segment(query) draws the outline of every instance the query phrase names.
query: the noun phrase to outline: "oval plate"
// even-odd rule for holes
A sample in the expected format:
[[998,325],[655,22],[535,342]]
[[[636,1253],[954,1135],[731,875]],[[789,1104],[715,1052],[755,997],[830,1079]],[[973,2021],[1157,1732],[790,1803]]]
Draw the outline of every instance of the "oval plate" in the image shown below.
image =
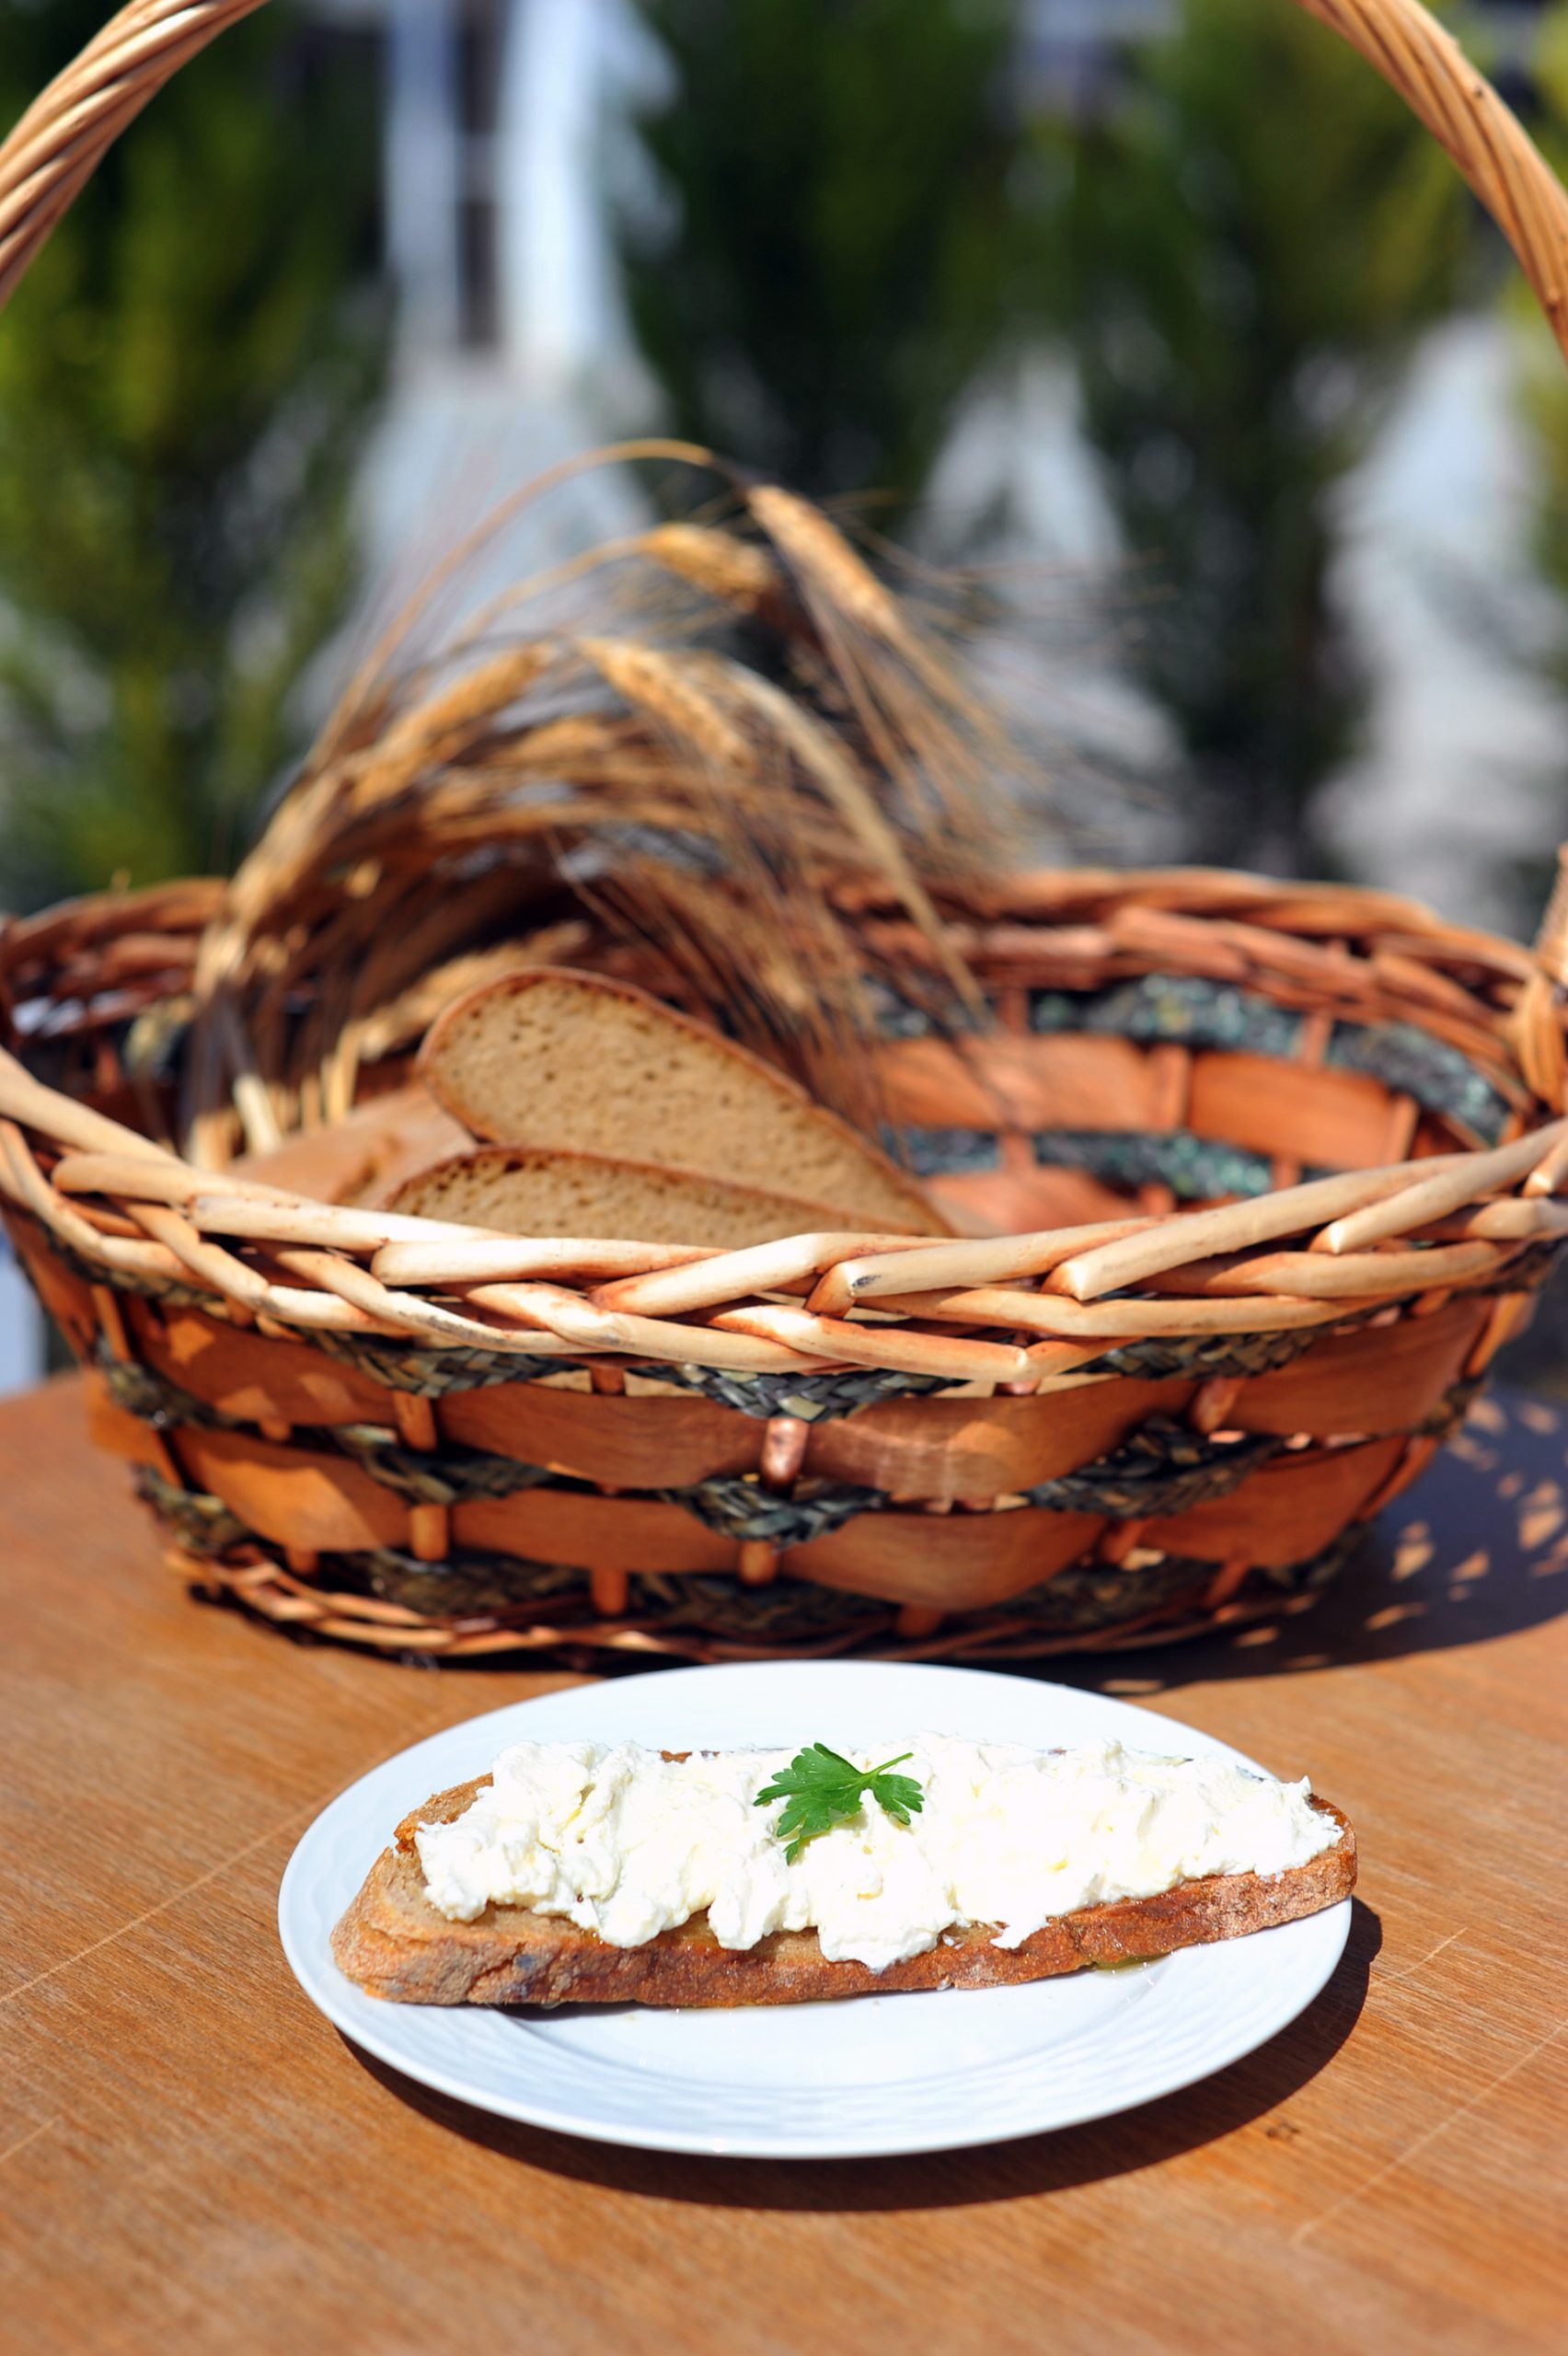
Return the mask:
[[661,1671],[578,1687],[482,1715],[409,1748],[349,1787],[312,1824],[293,1854],[279,1892],[279,1928],[288,1962],[310,2000],[358,2047],[431,2088],[503,2117],[594,2140],[686,2154],[779,2158],[857,2157],[934,2151],[997,2142],[1101,2118],[1180,2089],[1228,2065],[1275,2035],[1309,2004],[1331,1977],[1349,1934],[1349,1900],[1297,1923],[1142,1964],[1013,1987],[870,1997],[768,2009],[662,2011],[629,2005],[538,2010],[402,2005],[372,1998],[337,1970],[329,1935],[400,1818],[437,1791],[485,1773],[504,1745],[518,1738],[633,1740],[673,1749],[826,1743],[895,1748],[927,1729],[1043,1748],[1115,1738],[1131,1749],[1251,1761],[1212,1738],[1124,1703],[1071,1688],[965,1669],[867,1662],[787,1662]]

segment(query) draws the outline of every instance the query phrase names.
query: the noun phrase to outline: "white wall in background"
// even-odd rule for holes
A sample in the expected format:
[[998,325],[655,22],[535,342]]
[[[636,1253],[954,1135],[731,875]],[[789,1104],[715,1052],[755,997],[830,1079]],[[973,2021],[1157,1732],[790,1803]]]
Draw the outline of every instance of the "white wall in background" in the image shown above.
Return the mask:
[[400,335],[407,345],[420,350],[447,348],[456,342],[459,317],[459,203],[463,166],[457,111],[455,12],[450,0],[389,0],[386,14],[386,109],[384,140],[384,179],[386,242],[398,285]]
[[1527,552],[1530,492],[1530,453],[1515,409],[1516,343],[1495,313],[1451,321],[1430,339],[1394,419],[1346,501],[1347,555],[1341,586],[1374,667],[1377,694],[1367,752],[1325,797],[1326,826],[1356,878],[1428,899],[1451,917],[1483,926],[1517,918],[1503,872],[1508,862],[1548,856],[1568,829],[1568,770],[1561,716],[1525,661],[1531,640],[1562,622],[1530,576]]
[[649,43],[623,0],[512,0],[503,59],[495,162],[500,329],[503,360],[513,380],[554,398],[592,387],[606,365],[624,364],[631,350],[606,215],[606,125],[649,72]]
[[[397,387],[367,462],[368,567],[375,618],[391,612],[456,539],[508,494],[561,459],[644,425],[657,408],[625,322],[609,227],[606,126],[660,68],[628,0],[489,0],[500,33],[494,132],[474,130],[460,120],[455,0],[383,0],[389,40],[389,251],[402,294]],[[604,537],[640,527],[648,514],[633,478],[594,473],[549,496],[527,537],[527,561],[542,564]],[[455,207],[460,191],[490,209],[494,237],[493,340],[476,345],[460,340],[460,305],[439,293],[456,280]],[[499,577],[516,576],[517,542],[498,551]]]
[[[1528,647],[1563,624],[1528,564],[1531,455],[1516,410],[1516,346],[1505,320],[1491,310],[1448,322],[1429,338],[1369,461],[1344,489],[1343,562],[1338,585],[1368,666],[1373,692],[1366,747],[1320,803],[1323,830],[1355,880],[1411,894],[1459,920],[1506,928],[1521,918],[1511,867],[1549,857],[1568,832],[1568,766],[1560,711],[1528,667]],[[1002,560],[1025,568],[1028,602],[1048,614],[1070,609],[1077,583],[1087,605],[1116,584],[1116,527],[1078,432],[1071,367],[1048,353],[1030,359],[969,399],[931,486],[925,524],[934,550],[963,549],[964,535],[1005,493],[1009,526]],[[1071,716],[1115,771],[1158,770],[1166,749],[1158,720],[1117,676],[1113,631],[1073,669]],[[1157,804],[1139,810],[1136,796],[1105,804],[1115,859],[1180,856]],[[1138,591],[1135,566],[1117,602],[1136,618]]]

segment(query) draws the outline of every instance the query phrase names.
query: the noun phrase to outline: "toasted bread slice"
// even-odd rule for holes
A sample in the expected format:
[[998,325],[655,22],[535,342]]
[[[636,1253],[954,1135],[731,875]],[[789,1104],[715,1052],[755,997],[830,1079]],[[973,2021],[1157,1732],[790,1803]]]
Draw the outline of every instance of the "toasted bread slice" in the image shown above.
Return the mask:
[[360,1204],[376,1198],[413,1173],[471,1145],[471,1137],[421,1081],[415,1081],[371,1099],[331,1125],[290,1136],[269,1152],[244,1157],[233,1165],[233,1173],[331,1204]]
[[1183,1947],[1243,1935],[1318,1911],[1348,1895],[1356,1877],[1355,1831],[1339,1809],[1314,1795],[1310,1805],[1341,1828],[1341,1841],[1310,1860],[1274,1875],[1228,1874],[1182,1884],[1159,1896],[1099,1904],[1047,1923],[1014,1949],[999,1948],[986,1925],[950,1934],[926,1953],[877,1970],[857,1961],[827,1961],[814,1932],[771,1934],[748,1951],[722,1947],[701,1915],[636,1947],[617,1947],[559,1917],[492,1903],[472,1923],[450,1921],[428,1902],[414,1838],[417,1826],[457,1818],[490,1779],[485,1776],[444,1792],[406,1818],[332,1934],[332,1953],[344,1974],[376,1997],[421,2004],[639,2003],[651,2006],[717,2007],[812,2002],[869,1993],[995,1986],[1059,1976],[1090,1966],[1154,1958]]
[[525,1236],[608,1239],[735,1249],[788,1236],[855,1230],[859,1223],[850,1213],[802,1198],[617,1157],[537,1148],[492,1146],[475,1149],[423,1170],[390,1191],[381,1207]]
[[640,1158],[654,1145],[662,1163],[843,1207],[853,1225],[888,1231],[947,1234],[949,1226],[917,1182],[761,1059],[633,987],[567,968],[537,967],[501,977],[454,1001],[432,1024],[421,1056],[421,1073],[449,1113],[475,1134],[494,1140]]

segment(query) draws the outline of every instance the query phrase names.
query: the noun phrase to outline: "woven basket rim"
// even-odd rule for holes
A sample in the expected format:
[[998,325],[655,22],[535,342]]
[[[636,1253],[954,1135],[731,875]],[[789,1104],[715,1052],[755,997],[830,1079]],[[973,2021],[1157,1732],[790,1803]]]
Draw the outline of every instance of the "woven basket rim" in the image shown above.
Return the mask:
[[[1469,1004],[1471,1032],[1516,1086],[1502,1142],[1344,1172],[1222,1206],[972,1240],[818,1231],[739,1250],[575,1239],[518,1238],[402,1215],[329,1205],[190,1162],[36,1079],[0,1050],[0,1190],[106,1284],[195,1288],[222,1313],[290,1332],[373,1335],[426,1348],[698,1366],[746,1376],[871,1367],[933,1380],[1038,1386],[1134,1340],[1332,1326],[1398,1301],[1494,1285],[1519,1254],[1568,1232],[1568,1207],[1553,1199],[1568,1170],[1568,1119],[1551,1119],[1529,1074],[1561,1070],[1564,1012],[1526,951],[1380,894],[1172,868],[1107,875],[1037,871],[1002,895],[1018,912],[977,930],[998,953],[1082,935],[1081,907],[1101,901],[1103,941],[1154,972],[1185,941],[1225,966],[1241,941],[1264,985],[1312,984],[1349,1006],[1371,980],[1419,1028],[1424,993]],[[0,936],[0,976],[14,976],[58,926],[60,914]],[[76,905],[94,941],[113,942],[110,907],[95,900]]]

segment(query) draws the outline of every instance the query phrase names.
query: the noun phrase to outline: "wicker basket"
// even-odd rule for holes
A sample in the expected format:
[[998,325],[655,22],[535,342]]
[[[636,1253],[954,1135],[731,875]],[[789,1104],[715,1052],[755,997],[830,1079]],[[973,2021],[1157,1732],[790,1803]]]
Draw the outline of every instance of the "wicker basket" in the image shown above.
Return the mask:
[[[236,887],[198,882],[73,905],[0,934],[0,1188],[6,1223],[43,1300],[90,1369],[94,1426],[165,1522],[181,1575],[297,1629],[447,1659],[542,1647],[716,1659],[853,1648],[986,1659],[1147,1641],[1305,1601],[1449,1430],[1568,1236],[1562,893],[1534,955],[1383,895],[1201,872],[1039,874],[942,910],[995,1018],[956,1039],[899,1006],[880,1050],[883,1095],[917,1163],[1014,1233],[977,1242],[815,1235],[732,1253],[490,1237],[294,1198],[170,1152],[147,1038],[264,929],[254,858]],[[105,146],[178,64],[259,0],[141,0],[114,21],[0,150],[0,294],[11,286]],[[1562,341],[1568,202],[1506,110],[1413,0],[1306,0],[1397,84],[1502,219]],[[870,955],[931,953],[894,907],[863,891],[845,913]],[[294,813],[272,860],[321,915],[334,893]],[[571,914],[574,962],[611,956],[589,908]]]

